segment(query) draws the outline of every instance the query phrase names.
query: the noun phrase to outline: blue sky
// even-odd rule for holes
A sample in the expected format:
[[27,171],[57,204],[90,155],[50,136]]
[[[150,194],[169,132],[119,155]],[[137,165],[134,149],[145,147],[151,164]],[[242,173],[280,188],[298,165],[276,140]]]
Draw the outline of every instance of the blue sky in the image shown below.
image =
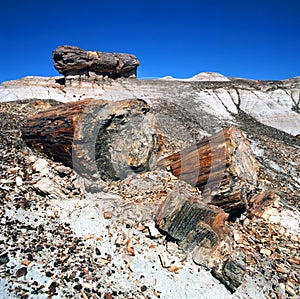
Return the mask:
[[54,76],[59,74],[54,70],[51,54],[58,45],[75,45],[87,50],[122,52],[136,54],[141,63],[138,72],[138,78],[160,77],[170,75],[180,78],[187,78],[203,71],[217,71],[227,76],[242,77],[256,79],[283,79],[300,75],[300,0],[240,0],[156,1],[129,1],[110,0],[102,1],[36,0],[8,1],[2,0],[1,4],[0,33],[1,42],[0,53],[0,82],[12,79],[16,79],[29,75]]

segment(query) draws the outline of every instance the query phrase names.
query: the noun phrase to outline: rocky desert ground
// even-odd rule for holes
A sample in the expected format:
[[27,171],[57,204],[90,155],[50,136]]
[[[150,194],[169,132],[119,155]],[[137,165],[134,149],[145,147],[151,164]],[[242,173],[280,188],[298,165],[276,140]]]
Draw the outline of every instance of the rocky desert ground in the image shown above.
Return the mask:
[[[133,78],[109,78],[105,76],[87,76],[81,75],[48,78],[29,77],[0,84],[0,153],[1,159],[0,178],[1,224],[0,247],[0,298],[240,298],[298,298],[300,293],[300,260],[299,253],[300,213],[299,209],[300,189],[300,113],[300,78],[278,81],[258,81],[229,78],[218,81],[219,76],[213,75],[213,81],[208,80],[209,74],[201,75],[189,81],[166,78],[154,80],[140,80]],[[156,119],[162,140],[159,159],[184,148],[194,146],[200,141],[227,127],[234,126],[240,129],[249,141],[260,170],[255,193],[272,192],[272,200],[258,212],[245,211],[236,219],[229,219],[225,224],[232,238],[230,257],[238,260],[245,273],[239,278],[241,284],[234,289],[230,288],[226,276],[220,277],[209,264],[200,265],[194,262],[192,255],[166,233],[157,228],[155,216],[160,205],[169,194],[183,188],[196,198],[201,198],[202,194],[198,188],[178,179],[170,171],[153,166],[150,170],[131,174],[122,180],[112,180],[90,183],[71,168],[28,146],[22,138],[22,129],[29,118],[59,104],[82,100],[87,98],[115,102],[127,99],[144,99]],[[215,269],[219,259],[213,256]]]

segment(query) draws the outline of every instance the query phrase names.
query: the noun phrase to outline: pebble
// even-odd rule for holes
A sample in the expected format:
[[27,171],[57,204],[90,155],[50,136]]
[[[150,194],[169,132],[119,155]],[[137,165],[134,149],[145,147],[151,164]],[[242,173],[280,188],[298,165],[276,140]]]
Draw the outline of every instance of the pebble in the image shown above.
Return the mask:
[[17,187],[18,186],[22,186],[23,182],[22,178],[19,176],[18,176],[15,178],[16,182]]
[[262,254],[270,256],[272,252],[271,250],[262,248],[260,251],[261,254],[262,252]]
[[16,273],[16,276],[19,277],[26,276],[27,274],[27,268],[26,267],[22,267],[18,269]]
[[72,169],[69,167],[67,167],[62,165],[58,165],[54,167],[54,170],[63,175],[70,175],[68,174],[72,173]]
[[288,293],[292,296],[297,296],[296,292],[295,291],[290,285],[286,285],[286,287],[285,288]]
[[10,260],[8,256],[8,253],[3,253],[5,254],[1,254],[0,257],[0,265],[2,265],[8,263]]
[[33,164],[33,168],[36,172],[40,172],[45,169],[48,165],[48,164],[47,160],[40,158]]
[[105,211],[103,214],[104,219],[111,219],[112,217],[112,212],[110,211]]
[[162,236],[158,229],[156,228],[154,223],[150,223],[152,224],[146,224],[145,226],[147,227],[151,238],[156,239],[162,237]]
[[30,265],[32,261],[28,260],[23,260],[22,263],[22,265],[29,266]]

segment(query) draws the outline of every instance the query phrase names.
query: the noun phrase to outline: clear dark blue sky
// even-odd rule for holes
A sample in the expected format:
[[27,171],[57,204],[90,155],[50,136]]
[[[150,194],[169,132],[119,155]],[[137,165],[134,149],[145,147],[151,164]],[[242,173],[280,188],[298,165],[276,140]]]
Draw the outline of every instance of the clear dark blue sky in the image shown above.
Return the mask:
[[131,1],[107,0],[103,1],[35,0],[2,0],[1,8],[0,82],[29,75],[53,76],[58,74],[52,63],[52,50],[61,45],[75,45],[87,50],[110,51],[136,54],[141,63],[138,72],[138,78],[171,76],[184,78],[189,77],[203,71],[216,71],[228,76],[243,77],[257,79],[282,79],[300,75],[300,0],[213,0],[183,1],[171,0]]

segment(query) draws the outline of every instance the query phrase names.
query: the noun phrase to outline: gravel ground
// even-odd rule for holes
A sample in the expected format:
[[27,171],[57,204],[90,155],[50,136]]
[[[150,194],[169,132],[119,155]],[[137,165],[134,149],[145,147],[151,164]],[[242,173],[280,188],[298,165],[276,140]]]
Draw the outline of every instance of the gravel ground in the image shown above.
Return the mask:
[[[85,191],[83,181],[70,169],[52,161],[40,154],[34,152],[26,146],[20,137],[20,128],[25,118],[54,104],[50,102],[31,101],[19,103],[0,103],[0,155],[1,159],[0,174],[0,223],[1,227],[0,246],[0,298],[175,298],[298,298],[300,289],[299,225],[300,213],[292,205],[298,195],[293,174],[289,175],[291,186],[290,190],[283,190],[278,181],[272,178],[266,167],[262,170],[261,186],[274,187],[282,196],[263,217],[250,218],[244,215],[234,223],[230,223],[234,231],[235,253],[243,258],[247,266],[247,273],[241,287],[232,295],[208,270],[194,264],[189,255],[184,252],[175,244],[157,232],[154,227],[153,216],[157,206],[162,198],[179,184],[183,184],[166,172],[155,170],[145,174],[133,176],[123,181],[108,184],[106,192],[90,193]],[[266,150],[262,145],[262,140],[256,141],[256,153]],[[260,158],[263,168],[267,159]],[[191,191],[197,194],[197,190],[186,185]],[[278,177],[281,177],[279,164]]]

